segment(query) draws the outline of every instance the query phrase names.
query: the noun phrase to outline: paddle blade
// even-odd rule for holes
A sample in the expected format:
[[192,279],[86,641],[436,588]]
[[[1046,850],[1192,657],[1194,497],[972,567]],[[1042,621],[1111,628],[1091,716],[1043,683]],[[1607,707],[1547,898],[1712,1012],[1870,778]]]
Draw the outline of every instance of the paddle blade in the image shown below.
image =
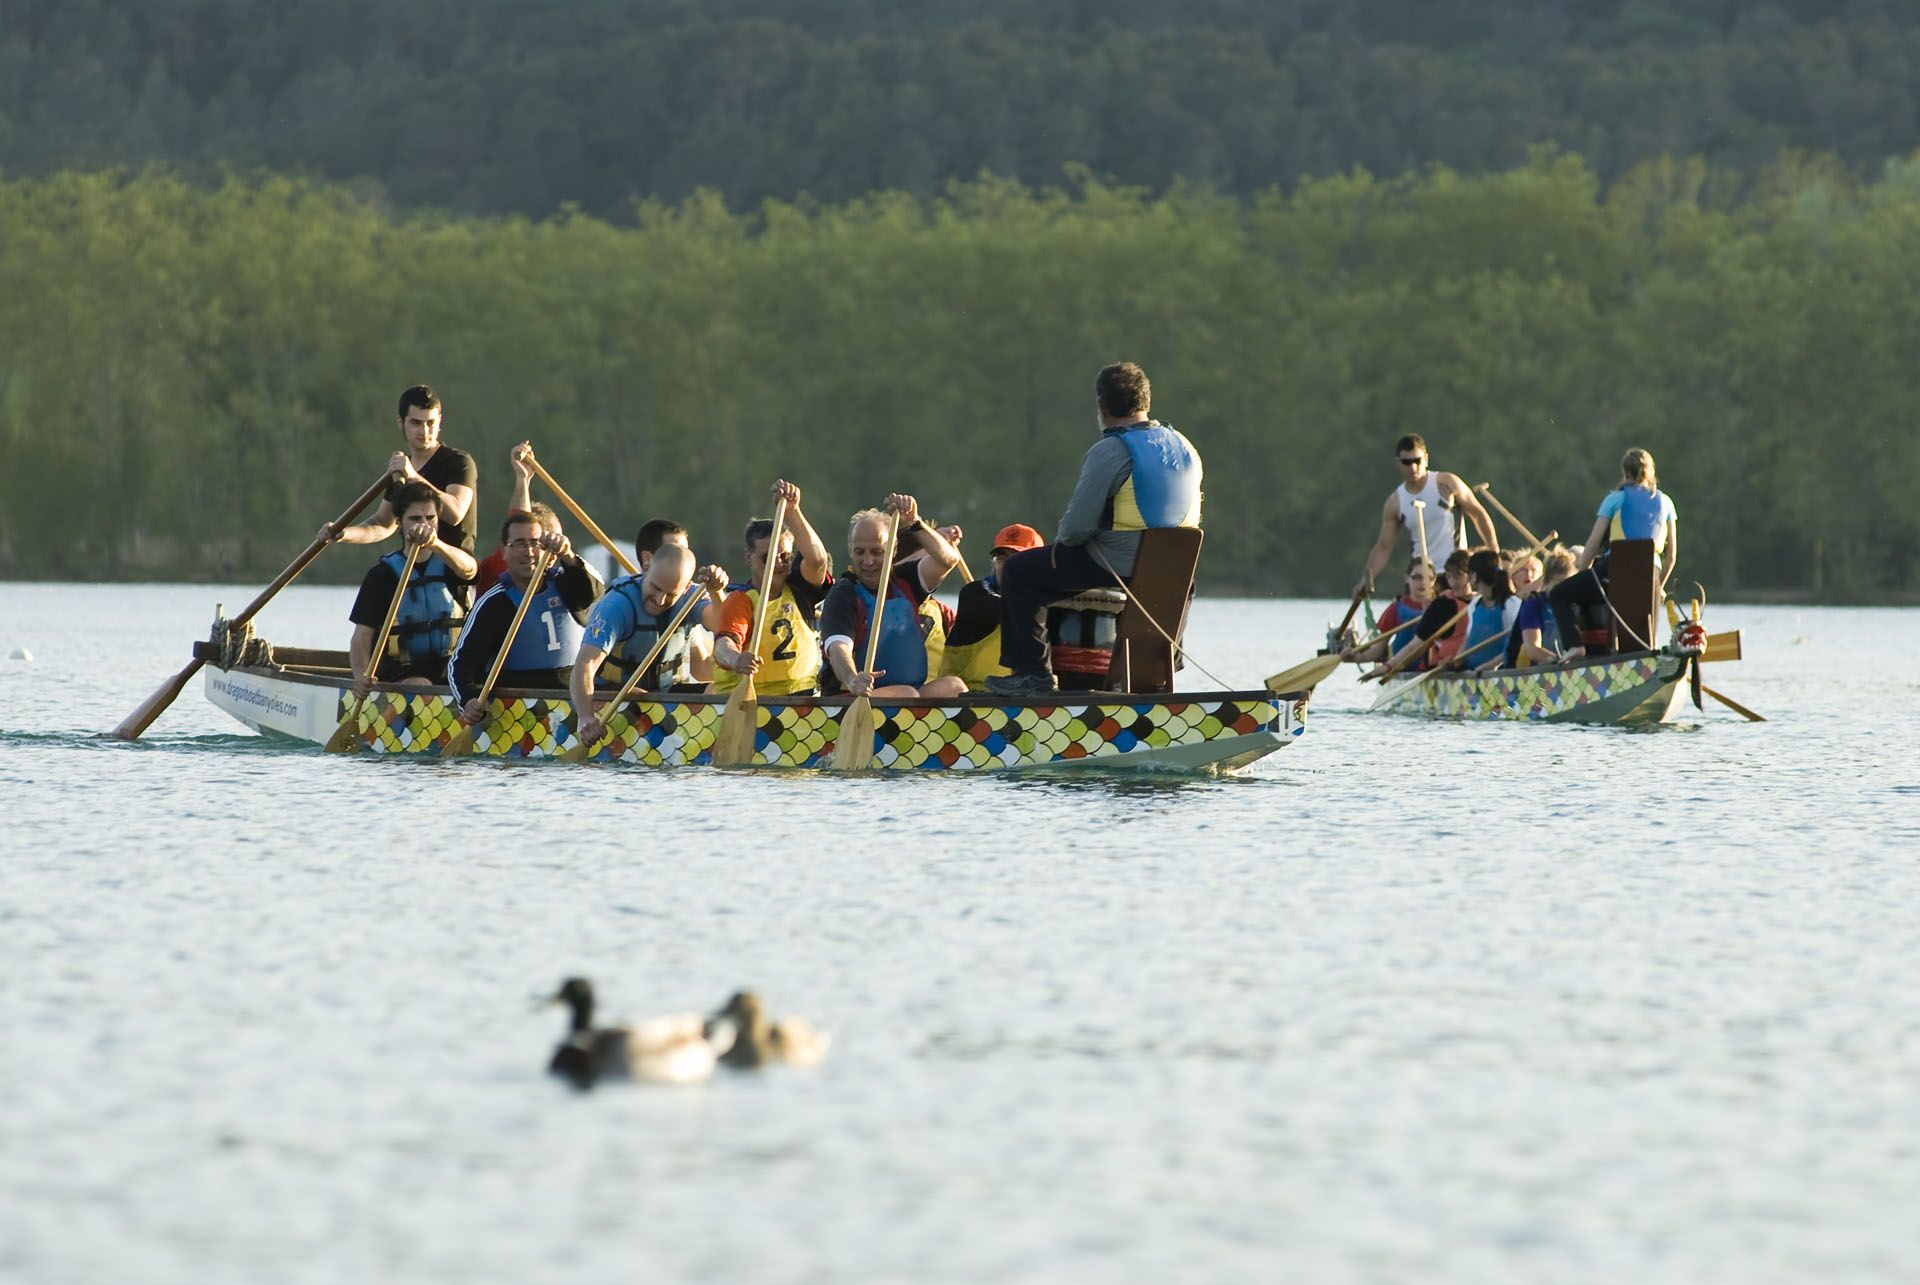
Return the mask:
[[356,700],[325,745],[325,751],[329,753],[344,753],[357,752],[363,744],[359,731],[359,721],[363,703]]
[[869,698],[862,696],[854,699],[841,716],[835,747],[830,766],[834,771],[853,772],[866,770],[872,763],[875,722]]
[[1701,661],[1709,663],[1727,661],[1736,661],[1742,659],[1741,632],[1736,629],[1708,635],[1705,653],[1701,656]]
[[478,723],[473,726],[458,725],[452,733],[447,744],[441,751],[441,757],[446,758],[462,757],[469,754],[472,750],[477,733]]
[[205,662],[196,658],[154,692],[111,733],[116,738],[129,741],[137,739],[178,697],[186,685]]
[[1290,693],[1309,690],[1335,672],[1344,661],[1336,652],[1321,655],[1269,677],[1265,683],[1268,690],[1277,694]]
[[758,706],[752,678],[749,674],[743,678],[730,697],[722,717],[712,750],[712,762],[718,766],[741,766],[752,760],[757,726]]
[[1368,712],[1376,712],[1394,703],[1407,693],[1419,687],[1429,675],[1424,674],[1420,677],[1404,682],[1385,691],[1370,706]]
[[605,740],[605,736],[591,743],[583,738],[577,740],[575,745],[568,748],[559,755],[560,759],[565,762],[574,764],[585,763],[595,748]]

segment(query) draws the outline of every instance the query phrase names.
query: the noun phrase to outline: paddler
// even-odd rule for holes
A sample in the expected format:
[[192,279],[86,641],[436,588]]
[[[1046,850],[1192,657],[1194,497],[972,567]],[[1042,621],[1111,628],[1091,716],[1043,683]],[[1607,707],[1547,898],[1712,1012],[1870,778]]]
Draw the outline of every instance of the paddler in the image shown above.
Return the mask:
[[1416,559],[1409,567],[1401,594],[1381,612],[1377,622],[1381,636],[1365,647],[1349,647],[1341,653],[1344,660],[1366,662],[1383,659],[1414,642],[1416,626],[1433,599],[1435,586],[1432,566]]
[[[937,652],[944,649],[945,620],[932,595],[959,560],[959,554],[943,533],[924,522],[913,495],[889,494],[883,508],[863,510],[850,518],[848,572],[836,581],[824,600],[820,617],[826,662],[821,671],[822,694],[847,694],[885,699],[952,699],[967,691],[963,678],[936,676]],[[890,570],[886,587],[880,585],[888,554],[889,514],[898,514],[901,542],[911,535],[918,540],[922,555]],[[877,603],[883,593],[886,606],[880,613],[880,631],[873,674],[861,671]]]
[[[428,385],[415,385],[401,393],[398,403],[398,423],[407,447],[390,455],[389,471],[401,475],[401,482],[424,482],[432,488],[436,502],[440,539],[470,554],[475,550],[477,466],[472,456],[440,441],[443,408],[438,394]],[[398,526],[392,488],[369,521],[340,528],[329,522],[320,527],[319,540],[360,544],[379,543],[392,535]]]
[[[581,620],[602,592],[600,580],[573,550],[564,534],[546,531],[532,514],[516,514],[505,520],[501,536],[506,552],[506,578],[481,595],[469,617],[448,664],[448,680],[463,723],[477,724],[487,712],[477,697],[502,646],[524,594],[536,595],[511,642],[498,683],[503,689],[568,689],[571,665],[582,637]],[[542,550],[553,558],[540,585],[531,584]]]
[[[391,497],[397,513],[401,548],[380,558],[364,577],[348,618],[354,624],[349,649],[354,695],[364,698],[375,681],[425,687],[442,681],[464,611],[464,593],[475,576],[477,564],[471,554],[440,538],[438,496],[431,486],[423,481],[402,484]],[[407,564],[407,552],[420,550],[386,644],[386,654],[376,659],[370,654]]]
[[988,574],[960,589],[954,621],[947,632],[940,669],[942,674],[961,678],[969,688],[982,688],[989,677],[1010,673],[999,661],[1002,606],[998,582],[1006,559],[1016,553],[1042,547],[1045,542],[1036,529],[1024,524],[1014,523],[1003,526],[994,538]]
[[1051,546],[1015,553],[1001,567],[1002,625],[1001,664],[1010,672],[985,680],[989,692],[1013,696],[1045,695],[1057,689],[1057,681],[1050,668],[1045,637],[1045,607],[1093,587],[1110,587],[1133,572],[1142,530],[1200,526],[1202,460],[1186,436],[1150,418],[1150,384],[1144,371],[1134,362],[1120,362],[1101,369],[1095,382],[1096,414],[1101,436],[1085,455],[1076,485]]
[[[814,691],[822,657],[815,624],[821,602],[831,584],[831,561],[823,542],[800,510],[801,489],[784,479],[774,484],[773,499],[787,501],[785,529],[776,533],[770,518],[756,518],[747,525],[744,537],[747,573],[717,608],[710,605],[702,612],[704,625],[714,634],[714,692],[725,694],[738,687],[742,673],[753,673],[757,694],[787,695]],[[769,556],[773,558],[772,596],[757,654],[744,654]]]
[[695,555],[682,545],[664,544],[652,551],[646,571],[614,580],[593,607],[569,677],[573,708],[581,712],[580,739],[595,743],[606,730],[592,699],[597,687],[602,701],[622,686],[636,664],[651,652],[666,630],[680,620],[635,690],[659,691],[702,686],[712,678],[710,653],[697,641],[701,634],[695,613],[680,615],[689,597],[705,592],[721,597],[728,583],[725,570],[713,565],[698,569]]
[[[1363,576],[1355,587],[1355,594],[1371,594],[1377,574],[1387,565],[1401,527],[1410,532],[1410,557],[1426,559],[1433,566],[1443,566],[1462,545],[1459,538],[1460,515],[1464,514],[1487,547],[1497,552],[1500,546],[1491,519],[1470,487],[1453,473],[1428,471],[1428,447],[1419,434],[1405,434],[1396,442],[1395,457],[1402,479],[1386,499],[1382,511],[1380,533],[1367,558]],[[1415,519],[1425,528],[1424,548]]]

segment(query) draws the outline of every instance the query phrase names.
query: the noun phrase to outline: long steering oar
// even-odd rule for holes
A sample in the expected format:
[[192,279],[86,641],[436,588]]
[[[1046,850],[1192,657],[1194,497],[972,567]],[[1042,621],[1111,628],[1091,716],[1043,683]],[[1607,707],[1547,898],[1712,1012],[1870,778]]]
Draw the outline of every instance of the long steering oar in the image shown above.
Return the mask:
[[[1740,631],[1733,630],[1708,636],[1706,652],[1695,660],[1695,664],[1725,660],[1740,660]],[[1758,722],[1768,721],[1762,716],[1727,696],[1707,686],[1703,682],[1699,685],[1701,691],[1749,721]],[[1664,603],[1671,628],[1680,624],[1680,616],[1672,598],[1667,598]],[[1696,608],[1695,620],[1699,616]],[[1693,673],[1698,676],[1697,667]]]
[[[830,766],[837,771],[862,771],[870,767],[874,754],[874,718],[869,697],[863,694],[855,697],[842,714]],[[873,675],[884,610],[891,581],[900,515],[895,511],[890,518],[888,544],[884,555],[874,608],[868,626],[868,635],[863,672],[871,679]]]
[[[157,717],[167,709],[205,662],[198,656],[139,705],[111,734],[119,740],[136,740]],[[241,627],[266,606],[268,602],[314,560],[330,541],[317,539],[230,622],[229,629]],[[335,527],[345,527],[392,484],[392,475],[384,474],[330,524]]]
[[[691,611],[705,595],[705,588],[698,588],[696,592],[690,593],[675,616],[606,707],[609,714],[624,705]],[[592,743],[582,739],[559,756],[563,761],[571,763],[584,763],[591,754],[610,739],[612,733],[610,728]],[[577,716],[585,711],[575,711]]]
[[1536,539],[1502,502],[1491,491],[1491,482],[1483,482],[1474,487],[1509,523],[1521,536],[1537,549],[1544,548],[1547,542]]
[[[752,672],[742,674],[725,707],[712,749],[712,762],[719,766],[740,766],[752,759],[757,728],[757,699]],[[770,603],[772,578],[778,561],[779,543],[784,530],[787,502],[783,497],[776,504],[758,601],[743,656],[757,656]]]
[[[370,683],[378,669],[399,610],[410,587],[411,577],[425,544],[409,544],[404,565],[382,625],[374,641],[368,662],[368,679]],[[360,714],[372,696],[355,698],[324,747],[328,753],[344,753],[360,750],[362,743],[358,727]]]
[[623,551],[571,496],[555,480],[530,452],[525,460],[532,470],[591,535],[609,550],[615,561],[630,575],[638,574],[638,569]]
[[442,753],[445,758],[462,757],[470,752],[480,726],[486,719],[494,688],[501,674],[518,632],[533,600],[542,589],[547,571],[553,561],[551,553],[543,548],[536,563],[531,581],[524,592],[478,697],[481,707],[480,720],[471,725],[462,724],[455,729]]
[[1369,708],[1369,712],[1375,712],[1396,701],[1450,668],[1453,663],[1496,642],[1506,639],[1510,631],[1504,630],[1456,654],[1446,665],[1437,666],[1412,681],[1383,693]]

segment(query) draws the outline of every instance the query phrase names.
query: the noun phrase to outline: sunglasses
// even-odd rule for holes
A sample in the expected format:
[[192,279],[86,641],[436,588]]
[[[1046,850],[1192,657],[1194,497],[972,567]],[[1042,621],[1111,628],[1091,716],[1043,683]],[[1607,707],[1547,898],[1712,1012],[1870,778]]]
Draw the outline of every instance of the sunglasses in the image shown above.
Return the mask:
[[1423,458],[1417,457],[1413,458],[1397,457],[1397,462],[1403,466],[1415,466],[1424,462]]

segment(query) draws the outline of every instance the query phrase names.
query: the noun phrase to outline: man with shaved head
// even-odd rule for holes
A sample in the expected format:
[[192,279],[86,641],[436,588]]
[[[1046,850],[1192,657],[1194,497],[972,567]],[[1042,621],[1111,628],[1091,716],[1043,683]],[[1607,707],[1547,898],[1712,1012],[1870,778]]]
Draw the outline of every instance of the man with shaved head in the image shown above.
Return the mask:
[[[592,699],[597,679],[603,696],[617,690],[668,629],[688,597],[704,592],[724,596],[729,577],[718,565],[698,569],[694,554],[682,544],[663,543],[654,550],[644,573],[619,578],[610,585],[588,619],[572,671],[570,690],[582,740],[595,742],[606,730]],[[710,654],[695,644],[698,615],[689,611],[640,681],[641,689],[659,691],[710,679]]]

